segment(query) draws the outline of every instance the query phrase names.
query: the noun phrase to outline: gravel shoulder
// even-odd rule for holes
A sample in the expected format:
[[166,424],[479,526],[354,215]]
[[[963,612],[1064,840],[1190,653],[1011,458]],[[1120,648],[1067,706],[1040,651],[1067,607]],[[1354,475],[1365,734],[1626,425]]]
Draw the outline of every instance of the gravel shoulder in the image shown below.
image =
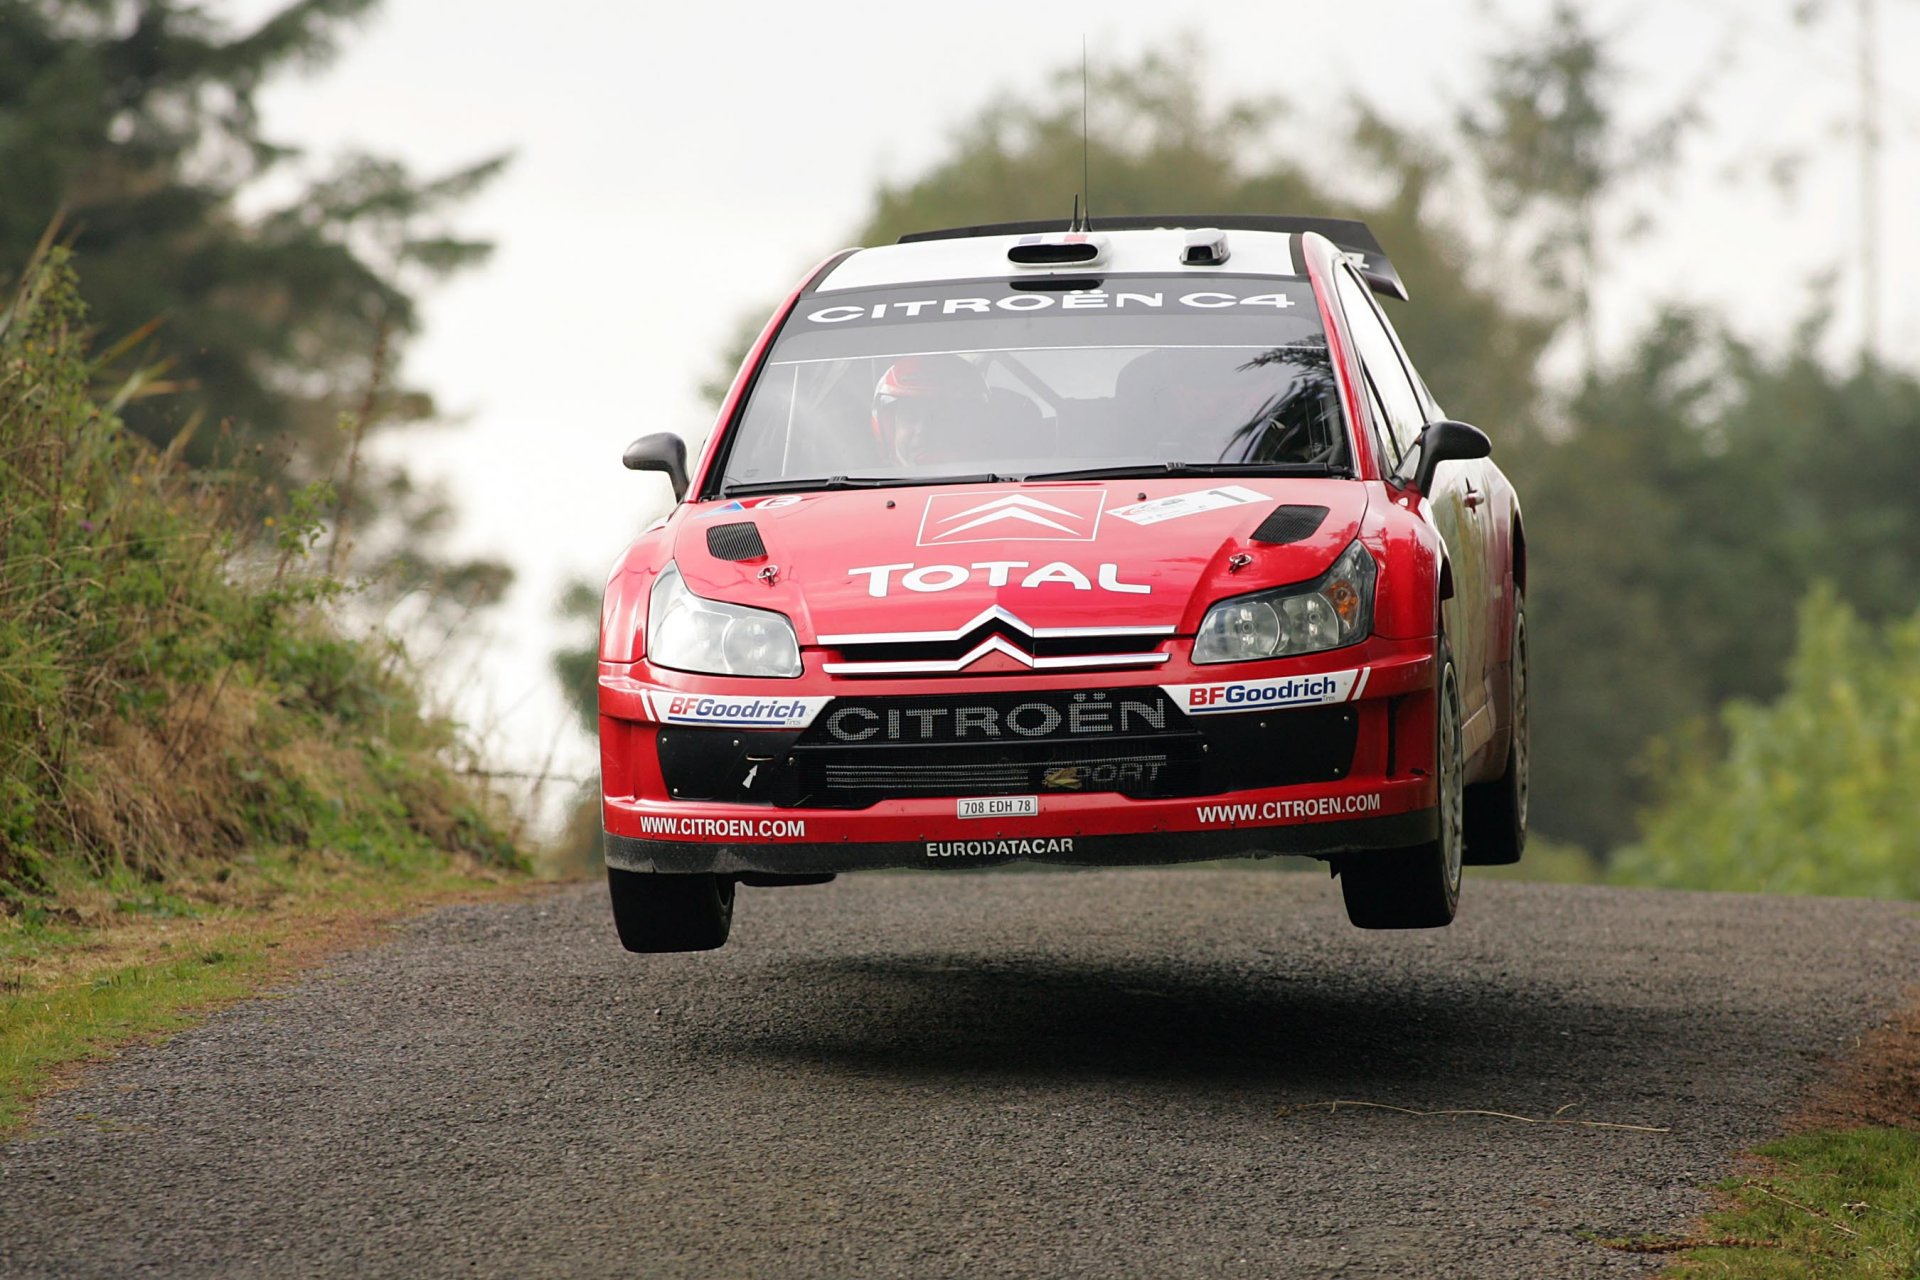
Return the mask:
[[[1775,1135],[1830,1059],[1889,1013],[1920,964],[1920,913],[1908,905],[1471,882],[1453,929],[1402,935],[1361,934],[1343,923],[1336,885],[1315,874],[1193,870],[851,877],[821,888],[743,891],[733,943],[717,954],[639,958],[619,951],[598,885],[522,903],[440,910],[281,995],[240,1005],[162,1046],[138,1049],[45,1105],[30,1137],[0,1148],[0,1275],[1007,1276],[1099,1275],[1596,1276],[1643,1274],[1661,1261],[1598,1246],[1591,1237],[1684,1232],[1736,1152]],[[1333,1099],[1660,1127],[1667,1133],[1324,1107]]]

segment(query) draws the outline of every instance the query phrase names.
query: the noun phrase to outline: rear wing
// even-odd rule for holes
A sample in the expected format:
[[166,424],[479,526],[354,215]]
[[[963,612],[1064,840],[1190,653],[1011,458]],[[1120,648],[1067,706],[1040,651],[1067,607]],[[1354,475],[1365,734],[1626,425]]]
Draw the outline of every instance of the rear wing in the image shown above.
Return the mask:
[[[1349,257],[1372,290],[1407,301],[1408,294],[1399,274],[1368,227],[1358,220],[1312,217],[1259,215],[1106,216],[1097,220],[1097,230],[1200,229],[1245,230],[1292,234],[1317,233],[1324,236]],[[910,233],[899,237],[899,243],[986,236],[1042,234],[1063,231],[1060,219],[992,224]]]

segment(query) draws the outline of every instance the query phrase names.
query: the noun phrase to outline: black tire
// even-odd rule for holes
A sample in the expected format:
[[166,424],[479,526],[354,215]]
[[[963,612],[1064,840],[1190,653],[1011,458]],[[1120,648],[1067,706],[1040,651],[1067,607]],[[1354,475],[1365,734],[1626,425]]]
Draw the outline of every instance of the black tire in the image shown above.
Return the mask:
[[1527,635],[1523,600],[1516,596],[1510,677],[1508,681],[1510,740],[1503,777],[1465,788],[1466,865],[1508,865],[1519,861],[1526,846],[1530,781],[1530,732]]
[[647,953],[714,950],[727,942],[732,920],[735,889],[733,878],[709,874],[662,874],[634,872],[608,867],[608,877],[614,919],[622,946],[630,952]]
[[1436,737],[1439,825],[1437,838],[1409,848],[1348,855],[1342,860],[1339,875],[1348,918],[1355,927],[1370,929],[1436,928],[1452,923],[1457,908],[1464,843],[1464,761],[1461,744],[1460,707],[1457,676],[1449,653],[1443,644],[1437,691]]

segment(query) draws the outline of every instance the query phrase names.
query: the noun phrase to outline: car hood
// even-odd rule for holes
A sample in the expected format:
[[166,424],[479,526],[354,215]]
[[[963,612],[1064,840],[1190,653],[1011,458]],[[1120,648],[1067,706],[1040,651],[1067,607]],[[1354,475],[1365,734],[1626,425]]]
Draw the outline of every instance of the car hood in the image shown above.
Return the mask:
[[[672,552],[688,587],[701,596],[781,611],[793,620],[803,645],[833,644],[836,637],[949,632],[998,607],[1030,628],[1165,627],[1187,634],[1214,599],[1319,576],[1356,536],[1367,506],[1368,485],[1339,479],[1161,479],[1154,480],[937,486],[845,491],[690,504],[672,522]],[[1277,524],[1253,536],[1278,511]]]

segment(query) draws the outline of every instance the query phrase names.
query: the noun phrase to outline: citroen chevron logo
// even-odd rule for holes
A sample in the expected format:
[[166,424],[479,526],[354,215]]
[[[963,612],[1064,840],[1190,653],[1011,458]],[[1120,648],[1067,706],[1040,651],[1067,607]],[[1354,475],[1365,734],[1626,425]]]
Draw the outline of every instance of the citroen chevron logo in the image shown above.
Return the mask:
[[955,521],[973,517],[965,523],[937,532],[935,538],[947,538],[995,522],[1017,520],[1052,529],[1071,536],[1079,536],[1079,529],[1038,513],[1043,511],[1072,521],[1074,514],[1056,506],[1022,495],[1013,495],[946,517],[941,521],[942,525],[950,525]]
[[917,545],[923,546],[998,540],[1093,541],[1106,498],[1105,489],[1047,489],[1006,495],[983,502],[976,501],[977,495],[932,494],[923,517]]

